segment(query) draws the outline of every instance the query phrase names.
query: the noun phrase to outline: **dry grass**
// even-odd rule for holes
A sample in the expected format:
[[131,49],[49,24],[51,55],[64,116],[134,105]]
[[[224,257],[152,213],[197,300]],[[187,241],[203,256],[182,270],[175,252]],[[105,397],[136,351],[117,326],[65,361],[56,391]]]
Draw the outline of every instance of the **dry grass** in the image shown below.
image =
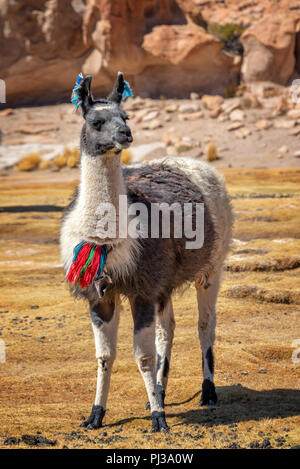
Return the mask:
[[128,164],[132,161],[132,152],[130,150],[126,149],[122,151],[121,159],[122,163],[123,164],[127,165]]
[[[89,414],[95,391],[96,371],[93,339],[87,305],[70,298],[64,282],[59,256],[58,235],[61,213],[33,211],[35,205],[66,205],[75,185],[65,180],[30,182],[26,173],[0,179],[0,206],[32,205],[33,212],[0,213],[0,334],[6,344],[7,362],[0,365],[0,448],[6,436],[38,433],[57,441],[56,447],[83,448],[225,448],[235,443],[242,447],[269,439],[272,447],[289,447],[300,443],[299,420],[300,399],[299,390],[299,365],[292,362],[292,342],[300,337],[299,322],[299,268],[296,263],[299,250],[299,193],[300,171],[229,171],[225,172],[230,192],[234,195],[233,205],[237,215],[233,248],[219,298],[216,349],[216,383],[220,401],[215,409],[198,408],[201,384],[201,359],[197,334],[196,299],[192,288],[174,298],[176,329],[166,411],[172,434],[168,435],[142,433],[151,427],[148,412],[144,410],[146,393],[132,355],[132,320],[127,303],[121,316],[117,361],[114,368],[104,430],[86,432],[78,428],[82,416]],[[244,198],[253,195],[290,194],[286,199],[260,199]],[[278,220],[255,219],[258,209],[262,209],[264,217]],[[27,447],[23,442],[17,447]],[[39,176],[46,178],[46,171]]]
[[40,154],[36,153],[31,153],[21,159],[20,160],[16,166],[16,168],[20,171],[31,171],[37,168],[38,168],[39,165],[42,159]]
[[53,166],[53,161],[51,160],[42,160],[39,165],[39,169],[42,170],[44,170],[52,168],[54,165]]
[[78,148],[74,147],[75,148],[70,148],[66,147],[61,155],[57,155],[53,160],[53,162],[56,167],[56,168],[61,169],[67,166],[70,168],[75,168],[78,166],[80,158],[80,152]]
[[212,141],[208,143],[205,151],[206,151],[207,156],[207,160],[209,161],[213,161],[217,159],[217,150],[215,145]]
[[55,166],[59,169],[63,168],[63,167],[67,166],[68,157],[66,155],[62,154],[63,155],[57,155],[53,160]]
[[79,164],[80,158],[80,153],[79,148],[75,147],[73,148],[65,147],[63,153],[56,156],[50,160],[43,160],[41,155],[38,153],[33,153],[28,155],[23,158],[16,164],[15,168],[20,171],[30,171],[38,169],[42,170],[51,169],[61,169],[65,167],[73,168],[77,168]]
[[67,157],[67,166],[70,168],[75,168],[79,165],[80,157],[80,153],[79,148],[75,147],[71,149],[69,148],[65,148],[64,152],[64,156]]

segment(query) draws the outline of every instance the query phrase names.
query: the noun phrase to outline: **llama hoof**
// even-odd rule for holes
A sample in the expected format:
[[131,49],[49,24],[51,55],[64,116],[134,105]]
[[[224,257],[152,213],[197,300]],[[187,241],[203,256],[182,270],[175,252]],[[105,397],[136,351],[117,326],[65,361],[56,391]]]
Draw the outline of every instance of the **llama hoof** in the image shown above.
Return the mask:
[[207,406],[205,405],[215,406],[217,402],[217,395],[215,389],[214,383],[207,379],[206,378],[203,382],[202,387],[202,394],[199,406]]
[[84,427],[90,430],[95,429],[102,427],[102,421],[104,417],[105,413],[105,411],[102,406],[97,405],[93,405],[92,411],[88,419],[81,424],[80,427]]
[[150,402],[148,401],[145,406],[145,410],[150,410],[151,409]]
[[151,433],[158,432],[169,433],[169,431],[170,431],[165,419],[165,413],[164,411],[160,412],[154,410],[151,414],[152,422],[152,426]]

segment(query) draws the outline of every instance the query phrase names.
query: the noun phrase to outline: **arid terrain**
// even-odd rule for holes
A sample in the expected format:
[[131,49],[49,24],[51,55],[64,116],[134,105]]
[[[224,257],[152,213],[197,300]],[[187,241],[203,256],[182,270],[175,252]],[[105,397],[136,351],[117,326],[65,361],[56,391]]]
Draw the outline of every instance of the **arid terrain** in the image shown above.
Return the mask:
[[62,213],[59,208],[66,206],[79,177],[78,169],[47,170],[26,173],[10,170],[2,171],[0,189],[0,334],[6,345],[6,363],[0,363],[0,448],[24,447],[85,448],[289,448],[300,445],[300,376],[295,341],[300,338],[300,286],[299,282],[300,264],[299,248],[300,170],[292,167],[286,169],[223,169],[231,196],[236,219],[232,251],[225,267],[224,280],[219,298],[216,346],[216,382],[219,401],[214,408],[198,408],[201,384],[201,357],[197,334],[196,300],[192,287],[173,298],[177,323],[166,403],[166,411],[171,434],[149,434],[151,424],[149,414],[145,409],[146,395],[142,381],[133,359],[132,346],[132,320],[127,303],[121,316],[118,353],[113,372],[105,426],[100,430],[86,431],[79,427],[81,420],[89,414],[95,391],[96,367],[93,338],[87,305],[70,297],[65,283],[59,256],[58,233]]
[[[211,161],[216,168],[245,168],[249,167],[258,169],[300,166],[300,103],[298,97],[300,86],[285,87],[269,82],[260,82],[249,85],[243,85],[237,90],[235,97],[225,98],[219,95],[202,95],[191,93],[190,99],[153,99],[136,97],[123,103],[124,108],[128,114],[134,140],[130,150],[130,161],[135,162],[156,157],[183,155]],[[0,171],[13,166],[25,155],[38,153],[43,161],[49,162],[45,167],[56,171],[68,163],[52,164],[54,157],[62,154],[65,148],[78,148],[81,127],[83,122],[81,112],[74,113],[74,107],[69,103],[48,106],[11,108],[2,106],[0,113]]]

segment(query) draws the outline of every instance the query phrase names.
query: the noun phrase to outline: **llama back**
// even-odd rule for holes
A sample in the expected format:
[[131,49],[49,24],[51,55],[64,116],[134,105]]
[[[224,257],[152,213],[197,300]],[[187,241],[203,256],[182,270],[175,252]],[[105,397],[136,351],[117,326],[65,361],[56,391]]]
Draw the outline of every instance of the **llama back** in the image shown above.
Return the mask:
[[[189,280],[200,264],[194,261],[198,258],[207,276],[212,274],[220,269],[229,250],[232,236],[233,215],[229,196],[226,189],[224,177],[212,166],[204,162],[189,158],[168,158],[156,159],[127,167],[124,171],[126,182],[129,190],[147,195],[151,201],[166,201],[170,203],[179,202],[183,203],[191,200],[197,203],[203,203],[205,211],[204,218],[204,242],[202,251],[194,252],[194,250],[186,251],[187,258],[191,260],[190,274],[186,273]],[[205,250],[208,255],[203,259],[202,255]],[[159,173],[164,172],[164,177]]]

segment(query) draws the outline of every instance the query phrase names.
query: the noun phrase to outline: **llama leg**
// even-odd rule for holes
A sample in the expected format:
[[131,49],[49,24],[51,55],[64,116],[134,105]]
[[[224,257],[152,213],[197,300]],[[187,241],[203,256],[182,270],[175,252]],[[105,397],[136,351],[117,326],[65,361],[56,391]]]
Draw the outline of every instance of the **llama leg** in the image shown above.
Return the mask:
[[119,320],[120,305],[113,302],[109,302],[101,300],[97,303],[90,304],[90,311],[95,341],[96,355],[98,362],[97,387],[95,400],[90,417],[80,425],[90,429],[101,428],[102,422],[106,409],[106,405],[109,389],[112,367],[116,354],[117,333]]
[[157,361],[157,391],[162,402],[164,407],[164,401],[168,380],[172,346],[175,327],[175,322],[172,302],[171,297],[163,311],[158,312],[156,323],[156,339]]
[[152,422],[152,431],[169,431],[168,427],[166,423],[165,416],[162,403],[159,401],[156,389],[156,370],[155,357],[156,353],[155,340],[155,305],[140,297],[137,297],[131,302],[134,325],[134,354],[136,362],[145,384],[148,397],[150,403]]
[[[158,312],[156,319],[156,346],[157,358],[156,371],[157,393],[160,404],[164,407],[164,402],[168,380],[171,352],[173,339],[175,326],[175,322],[172,302],[171,297],[166,305],[162,310]],[[147,411],[150,407],[149,401],[146,406]]]
[[205,405],[215,405],[217,401],[217,397],[214,382],[214,360],[213,347],[215,338],[216,316],[216,303],[219,286],[219,277],[216,277],[212,280],[210,280],[210,285],[207,289],[201,288],[197,288],[197,295],[199,315],[198,328],[200,341],[202,352],[202,363],[203,375],[202,394],[200,402],[200,406]]

